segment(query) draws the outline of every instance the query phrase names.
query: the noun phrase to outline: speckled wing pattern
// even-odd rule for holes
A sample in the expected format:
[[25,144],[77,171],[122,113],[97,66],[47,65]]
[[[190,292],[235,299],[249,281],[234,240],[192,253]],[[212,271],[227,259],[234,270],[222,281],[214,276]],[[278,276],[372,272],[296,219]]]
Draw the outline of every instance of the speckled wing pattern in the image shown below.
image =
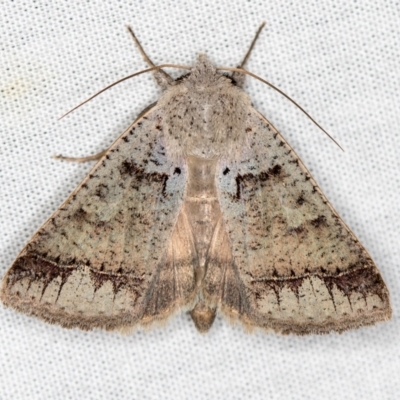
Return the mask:
[[194,269],[196,255],[186,216],[181,211],[187,176],[187,169],[184,159],[177,159],[172,163],[166,156],[164,139],[156,107],[141,117],[132,127],[119,138],[70,197],[38,231],[23,250],[4,278],[1,297],[4,303],[20,311],[37,316],[49,322],[68,327],[117,329],[164,319],[176,310],[190,303],[193,299],[195,286]]
[[281,333],[307,334],[312,333],[326,333],[332,330],[341,331],[389,319],[391,315],[388,292],[378,270],[366,251],[330,205],[300,160],[274,127],[261,115],[252,108],[247,121],[247,141],[240,153],[220,159],[217,174],[217,189],[223,218],[216,228],[210,247],[207,274],[204,284],[204,294],[210,304],[218,304],[222,312],[234,320],[239,320],[249,327],[256,326],[274,330]]
[[177,309],[187,309],[200,333],[210,329],[218,310],[233,320],[239,320],[248,327],[259,327],[283,333],[300,334],[338,332],[390,319],[391,313],[388,291],[376,266],[364,248],[328,202],[300,160],[274,127],[251,106],[251,100],[231,77],[220,74],[205,55],[201,55],[189,73],[175,81],[168,81],[157,104],[145,110],[134,124],[111,147],[83,182],[61,207],[39,230],[23,250],[3,279],[1,298],[4,303],[21,311],[67,327],[117,329],[164,320]]

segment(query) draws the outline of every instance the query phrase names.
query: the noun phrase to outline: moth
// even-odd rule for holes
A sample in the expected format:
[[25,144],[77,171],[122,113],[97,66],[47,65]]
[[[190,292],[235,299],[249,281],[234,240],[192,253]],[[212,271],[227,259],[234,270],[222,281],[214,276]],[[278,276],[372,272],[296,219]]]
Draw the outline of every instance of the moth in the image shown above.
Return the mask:
[[208,332],[218,312],[248,328],[258,327],[284,334],[319,334],[361,327],[390,319],[391,313],[388,290],[371,257],[329,203],[302,162],[282,136],[267,119],[252,107],[251,100],[243,90],[244,65],[262,26],[240,67],[233,74],[221,73],[205,55],[200,55],[188,73],[174,81],[165,71],[154,65],[136,41],[164,91],[158,101],[145,109],[127,130],[104,152],[90,173],[25,246],[3,279],[1,297],[3,303],[19,311],[68,328],[122,330],[163,321],[180,310],[188,310],[199,332]]

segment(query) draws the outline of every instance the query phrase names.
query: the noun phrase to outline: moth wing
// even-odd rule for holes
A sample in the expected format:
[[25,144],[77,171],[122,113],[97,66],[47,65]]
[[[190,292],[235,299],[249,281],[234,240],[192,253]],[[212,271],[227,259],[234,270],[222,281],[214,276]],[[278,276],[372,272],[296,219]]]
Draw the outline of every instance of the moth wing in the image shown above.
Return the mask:
[[162,123],[155,107],[143,115],[111,147],[80,185],[46,223],[41,227],[22,251],[4,277],[1,298],[5,305],[11,306],[20,311],[66,327],[117,329],[164,319],[178,308],[190,304],[194,295],[194,269],[196,254],[193,239],[186,216],[182,210],[182,206],[186,183],[187,167],[183,159],[171,160],[166,153]]
[[283,333],[307,334],[312,333],[325,333],[332,330],[341,331],[389,319],[391,315],[388,292],[377,268],[364,248],[328,202],[298,157],[272,125],[261,115],[254,110],[248,115],[246,144],[234,154],[220,160],[217,172],[217,186],[222,215],[211,243],[208,261],[208,270],[204,284],[204,293],[210,304],[218,304],[223,313],[248,325],[271,329]]

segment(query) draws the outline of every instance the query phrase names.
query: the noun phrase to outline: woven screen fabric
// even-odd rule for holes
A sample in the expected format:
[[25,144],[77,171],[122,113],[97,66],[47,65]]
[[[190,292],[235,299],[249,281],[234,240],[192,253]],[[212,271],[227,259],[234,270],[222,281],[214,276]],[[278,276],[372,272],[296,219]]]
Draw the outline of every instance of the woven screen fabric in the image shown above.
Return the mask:
[[[371,254],[390,290],[393,309],[393,320],[376,326],[338,334],[305,337],[283,336],[257,331],[250,333],[219,316],[208,334],[199,335],[187,313],[177,314],[163,326],[126,335],[96,331],[65,330],[0,306],[0,399],[398,399],[400,391],[400,211],[399,207],[400,191],[400,77],[400,7],[397,1],[288,1],[246,1],[242,0],[196,1],[11,1],[1,0],[0,5],[0,272],[2,276],[30,237],[60,205],[91,169],[92,163],[68,163],[53,159],[52,155],[84,156],[94,154],[108,147],[146,106],[157,100],[160,90],[150,73],[117,85],[59,122],[59,117],[95,92],[116,80],[147,67],[124,26],[130,24],[154,63],[194,64],[198,53],[207,53],[216,65],[237,66],[244,55],[260,23],[267,22],[246,68],[282,89],[310,113],[345,148],[344,153],[295,106],[259,81],[247,79],[245,88],[255,105],[277,128],[294,148],[335,208]],[[183,72],[171,70],[172,76],[177,77]]]

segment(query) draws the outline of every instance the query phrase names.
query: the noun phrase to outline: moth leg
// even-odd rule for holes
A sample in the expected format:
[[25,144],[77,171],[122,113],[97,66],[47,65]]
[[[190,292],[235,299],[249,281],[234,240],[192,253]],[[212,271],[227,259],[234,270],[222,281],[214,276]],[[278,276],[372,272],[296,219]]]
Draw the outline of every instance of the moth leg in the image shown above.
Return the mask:
[[55,159],[62,160],[70,162],[77,162],[81,163],[96,160],[98,160],[102,157],[107,153],[108,149],[106,149],[96,154],[91,156],[81,157],[68,157],[60,155],[56,155],[52,157]]
[[[154,76],[158,85],[164,90],[174,81],[172,77],[165,72],[165,71],[161,69],[154,72],[153,73]],[[127,28],[133,39],[139,51],[143,57],[146,63],[152,67],[156,66],[151,60],[145,52],[139,41],[136,37],[131,27],[127,25]]]
[[[244,68],[245,65],[247,61],[261,32],[265,25],[264,21],[259,27],[256,33],[246,54],[238,68]],[[233,72],[232,77],[235,81],[237,85],[237,86],[242,87],[244,86],[245,80],[246,75],[238,72]]]
[[[68,157],[60,155],[57,155],[53,156],[53,158],[70,162],[79,162],[81,163],[91,161],[98,160],[102,157],[108,152],[109,148],[106,149],[96,154],[91,156],[81,157]],[[132,125],[136,123],[143,115],[156,105],[156,102],[155,102],[144,108],[135,120]],[[127,129],[130,130],[131,126]]]

